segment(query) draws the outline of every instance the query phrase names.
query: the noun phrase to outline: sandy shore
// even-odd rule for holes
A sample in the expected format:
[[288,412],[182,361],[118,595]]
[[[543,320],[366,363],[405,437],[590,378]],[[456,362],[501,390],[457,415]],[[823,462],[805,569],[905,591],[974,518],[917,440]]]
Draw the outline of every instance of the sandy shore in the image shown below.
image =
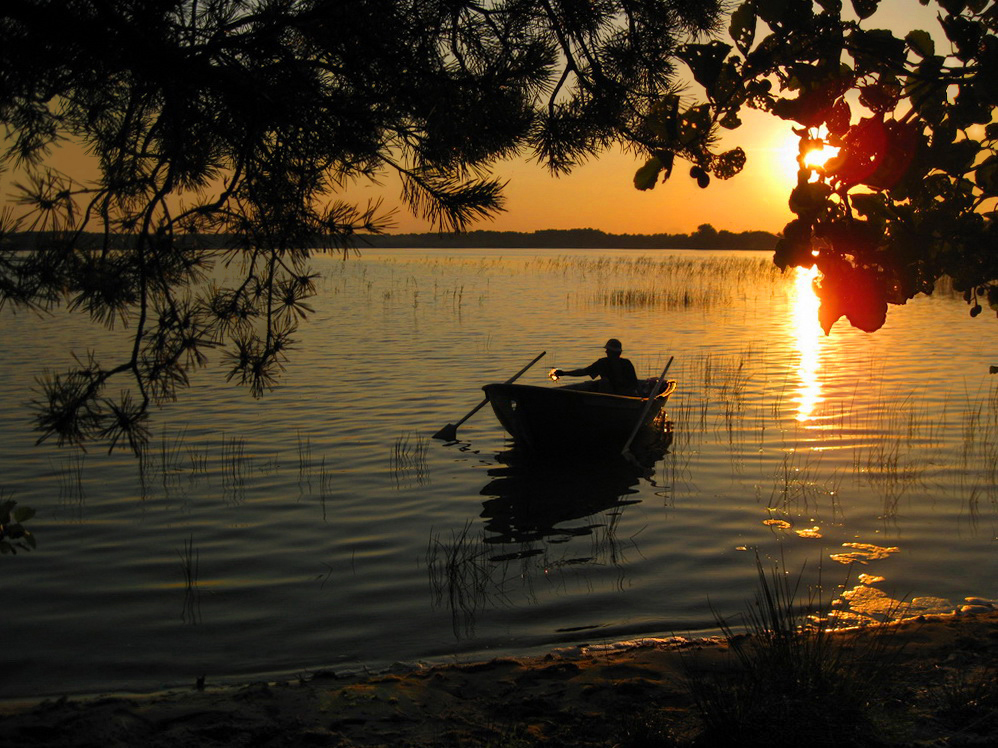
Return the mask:
[[[481,663],[444,666],[365,677],[319,673],[305,681],[251,684],[240,688],[205,688],[139,697],[106,697],[5,705],[0,711],[0,745],[80,747],[88,746],[518,746],[545,744],[561,746],[638,746],[650,731],[669,734],[676,745],[693,740],[699,726],[684,684],[684,669],[694,657],[698,668],[730,668],[728,643],[643,640],[610,646],[579,647],[536,658],[503,658]],[[897,711],[899,727],[890,745],[998,745],[998,717],[994,686],[981,697],[978,711],[954,710],[953,702],[971,701],[980,691],[979,674],[998,676],[998,611],[986,614],[929,616],[897,625],[897,639],[905,645],[895,669],[896,677],[884,697],[888,710]]]

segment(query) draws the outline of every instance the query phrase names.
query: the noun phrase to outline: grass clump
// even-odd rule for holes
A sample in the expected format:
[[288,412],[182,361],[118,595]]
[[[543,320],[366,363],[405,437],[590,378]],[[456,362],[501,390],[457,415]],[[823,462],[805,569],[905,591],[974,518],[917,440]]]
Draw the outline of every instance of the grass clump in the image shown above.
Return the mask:
[[958,735],[988,737],[994,739],[998,732],[998,666],[991,664],[984,667],[965,672],[957,671],[946,681],[940,690],[938,718],[946,725],[958,731]]
[[803,573],[794,578],[774,567],[768,575],[757,557],[759,590],[746,618],[745,633],[736,633],[728,622],[717,615],[717,620],[730,644],[729,656],[721,666],[705,667],[694,654],[686,660],[687,684],[702,724],[693,746],[881,746],[895,744],[900,723],[890,711],[894,703],[886,692],[900,649],[890,627],[879,627],[874,631],[836,631],[828,625],[828,606],[814,590],[808,590],[807,599],[801,602]]

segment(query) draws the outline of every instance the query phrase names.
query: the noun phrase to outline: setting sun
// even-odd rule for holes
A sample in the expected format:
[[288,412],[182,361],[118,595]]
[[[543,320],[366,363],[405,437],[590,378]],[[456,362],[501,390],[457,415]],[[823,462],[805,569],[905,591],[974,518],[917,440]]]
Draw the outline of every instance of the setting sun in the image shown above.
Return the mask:
[[819,168],[824,167],[827,162],[838,154],[839,148],[827,144],[807,151],[804,156],[804,163],[806,166]]

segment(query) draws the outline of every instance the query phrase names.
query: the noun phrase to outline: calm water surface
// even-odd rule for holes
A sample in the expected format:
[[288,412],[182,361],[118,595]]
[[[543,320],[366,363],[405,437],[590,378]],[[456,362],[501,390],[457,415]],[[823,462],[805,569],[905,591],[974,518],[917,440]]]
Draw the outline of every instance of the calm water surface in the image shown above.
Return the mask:
[[[37,551],[0,558],[4,652],[0,698],[190,686],[203,673],[214,684],[412,663],[451,661],[712,629],[714,609],[736,616],[753,596],[756,556],[824,585],[828,597],[867,581],[867,595],[913,601],[917,610],[950,609],[968,595],[998,598],[998,446],[995,381],[987,367],[998,362],[998,322],[969,318],[963,301],[933,297],[890,310],[886,327],[872,336],[839,323],[828,338],[817,327],[808,281],[778,276],[765,254],[613,251],[397,251],[316,260],[323,287],[279,388],[259,401],[227,383],[216,365],[198,374],[192,390],[156,414],[154,443],[146,459],[35,446],[28,407],[36,376],[98,346],[118,344],[113,333],[95,333],[79,320],[2,313],[0,349],[0,491],[36,511]],[[543,349],[548,354],[519,381],[545,385],[548,369],[590,364],[607,337],[619,337],[642,376],[658,375],[670,354],[679,388],[669,404],[673,444],[643,471],[623,463],[533,464],[521,459],[487,408],[462,426],[456,445],[430,438],[482,400],[481,384],[508,378]]]

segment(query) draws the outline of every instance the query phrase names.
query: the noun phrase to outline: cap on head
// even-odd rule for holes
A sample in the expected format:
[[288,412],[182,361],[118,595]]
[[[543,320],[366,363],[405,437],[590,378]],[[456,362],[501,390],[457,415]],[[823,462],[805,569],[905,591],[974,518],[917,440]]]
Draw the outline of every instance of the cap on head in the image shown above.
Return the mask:
[[606,351],[617,352],[622,352],[622,345],[620,341],[614,338],[610,338],[606,343],[604,347]]

